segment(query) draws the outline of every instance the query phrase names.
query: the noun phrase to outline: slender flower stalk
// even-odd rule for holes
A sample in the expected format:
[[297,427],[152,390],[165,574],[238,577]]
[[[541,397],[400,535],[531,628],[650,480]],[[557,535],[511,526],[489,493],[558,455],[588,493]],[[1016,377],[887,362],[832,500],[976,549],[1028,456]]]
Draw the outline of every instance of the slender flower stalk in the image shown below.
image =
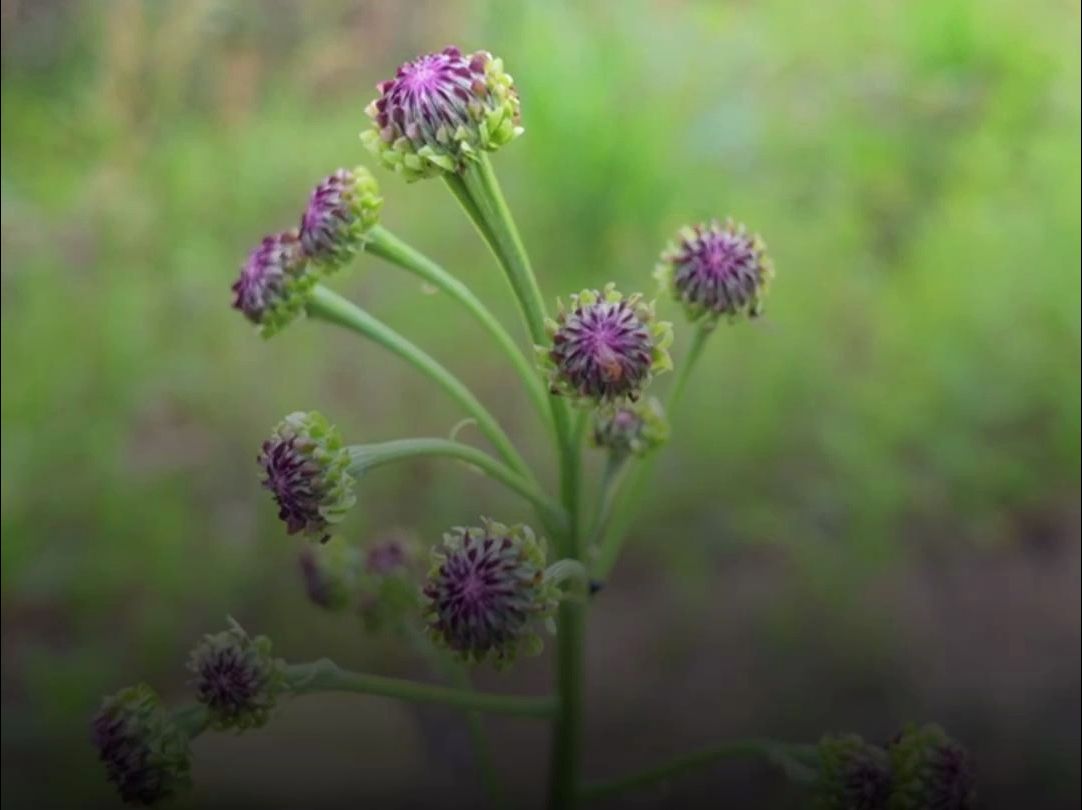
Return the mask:
[[348,448],[351,456],[350,473],[358,477],[376,467],[410,458],[423,457],[445,457],[459,460],[481,471],[531,502],[545,519],[561,527],[566,525],[568,518],[563,508],[546,495],[534,482],[523,477],[478,449],[453,440],[434,438],[413,438],[366,445],[354,445]]
[[417,251],[384,228],[377,226],[370,232],[366,250],[412,273],[445,293],[471,313],[509,359],[518,374],[535,409],[547,422],[551,417],[547,401],[547,394],[536,370],[504,327],[467,286],[436,263]]
[[307,305],[309,315],[349,329],[373,341],[401,357],[437,383],[477,421],[477,425],[515,472],[533,481],[533,473],[495,418],[466,386],[434,359],[411,342],[360,308],[325,287],[316,286]]

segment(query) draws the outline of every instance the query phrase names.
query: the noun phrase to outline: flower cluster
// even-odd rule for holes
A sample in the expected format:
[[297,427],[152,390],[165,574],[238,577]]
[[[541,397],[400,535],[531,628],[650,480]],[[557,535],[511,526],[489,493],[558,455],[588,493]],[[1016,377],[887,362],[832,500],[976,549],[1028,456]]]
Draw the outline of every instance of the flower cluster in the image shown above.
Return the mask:
[[823,738],[818,747],[820,764],[815,805],[823,810],[971,810],[975,800],[973,768],[968,753],[938,726],[908,727],[884,748],[867,743],[858,735],[828,736]]
[[272,492],[279,507],[279,518],[284,521],[290,534],[302,531],[311,536],[326,538],[329,526],[338,522],[355,502],[354,480],[349,471],[350,455],[338,432],[321,414],[314,412],[296,412],[285,417],[262,447],[258,460],[265,474],[263,485]]
[[439,52],[427,54],[400,66],[393,78],[376,85],[380,95],[364,110],[373,124],[360,135],[364,144],[382,164],[398,172],[411,181],[445,172],[457,172],[481,150],[494,151],[522,133],[519,99],[511,76],[504,71],[502,61],[483,51],[465,55],[457,48],[449,47]]
[[105,700],[91,723],[92,740],[107,771],[109,779],[114,782],[124,802],[148,805],[186,789],[190,783],[189,743],[187,735],[178,726],[162,705],[156,693],[148,686],[141,684],[124,689]]
[[522,647],[528,652],[540,650],[540,639],[533,630],[535,620],[549,617],[557,604],[557,587],[545,577],[545,547],[527,526],[509,526],[484,519],[482,527],[456,528],[444,535],[443,546],[433,550],[431,568],[423,592],[427,602],[425,610],[433,637],[467,661],[478,662],[491,658],[498,666],[510,663]]
[[546,323],[552,345],[538,348],[542,366],[547,370],[551,391],[572,397],[581,404],[605,404],[627,400],[637,400],[654,375],[671,369],[673,363],[667,350],[672,340],[671,324],[656,320],[653,305],[643,301],[639,295],[624,297],[609,283],[603,291],[586,290],[571,296],[568,308],[560,301],[557,318]]
[[683,228],[679,233],[676,241],[663,252],[655,274],[664,289],[683,305],[690,319],[729,317],[734,319],[743,313],[753,318],[761,313],[763,300],[774,272],[763,241],[758,235],[748,233],[745,227],[729,219],[722,225],[716,221]]
[[233,305],[267,337],[274,335],[303,313],[312,290],[322,278],[343,266],[363,245],[368,234],[377,224],[382,203],[377,182],[365,167],[339,169],[317,185],[301,218],[300,228],[269,235],[250,253],[232,289],[234,293]]
[[250,638],[240,625],[231,619],[227,630],[204,638],[191,652],[188,667],[194,676],[193,683],[198,700],[208,708],[211,724],[214,728],[243,730],[264,725],[273,709],[283,681],[282,662],[271,657],[271,641],[265,636]]

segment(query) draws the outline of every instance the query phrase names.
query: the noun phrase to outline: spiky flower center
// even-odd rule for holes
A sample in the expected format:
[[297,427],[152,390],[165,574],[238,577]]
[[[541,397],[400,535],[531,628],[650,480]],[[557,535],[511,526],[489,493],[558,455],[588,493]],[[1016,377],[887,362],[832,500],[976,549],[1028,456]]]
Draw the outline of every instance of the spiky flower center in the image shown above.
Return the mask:
[[303,262],[299,238],[297,231],[289,231],[265,237],[259,246],[250,253],[237,280],[232,287],[235,296],[233,306],[240,311],[253,323],[260,324],[268,311],[275,306],[284,294],[289,274],[298,272]]
[[567,316],[553,337],[553,347],[550,356],[564,380],[582,395],[601,400],[610,400],[627,396],[634,398],[649,374],[652,361],[653,341],[649,330],[626,300],[612,301],[603,300],[576,309]]
[[449,47],[440,52],[425,55],[400,67],[393,79],[379,85],[381,96],[375,103],[375,121],[384,140],[389,142],[401,137],[409,139],[416,147],[446,143],[456,129],[472,121],[471,104],[476,108],[489,93],[485,80],[485,70],[490,56],[482,51],[465,58],[458,48]]
[[282,438],[276,437],[264,442],[259,460],[265,471],[264,486],[272,492],[279,507],[279,518],[286,523],[288,532],[294,534],[308,527],[321,525],[324,521],[320,508],[326,491],[321,474],[322,470],[320,465],[300,450],[297,437]]
[[253,667],[253,662],[239,650],[234,648],[222,648],[208,653],[199,664],[197,684],[197,690],[200,701],[216,712],[228,716],[237,714],[249,708],[262,687],[266,673]]
[[459,548],[450,552],[424,591],[435,607],[435,626],[453,650],[482,654],[512,643],[523,631],[536,605],[535,594],[543,573],[524,557],[514,541],[508,537],[482,536],[472,531],[467,531]]
[[668,256],[673,266],[673,285],[684,300],[716,313],[734,314],[754,307],[757,293],[764,280],[763,255],[754,237],[732,224],[723,226],[713,223],[709,225],[697,225],[684,235],[676,249]]

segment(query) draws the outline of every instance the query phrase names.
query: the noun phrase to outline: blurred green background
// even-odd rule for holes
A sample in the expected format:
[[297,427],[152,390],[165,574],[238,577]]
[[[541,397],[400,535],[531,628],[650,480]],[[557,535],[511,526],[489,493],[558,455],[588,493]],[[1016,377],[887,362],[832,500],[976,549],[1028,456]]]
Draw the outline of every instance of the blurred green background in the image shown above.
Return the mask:
[[[339,166],[368,161],[357,138],[375,83],[412,55],[451,43],[501,54],[520,86],[526,135],[494,157],[547,296],[607,282],[650,291],[654,258],[682,222],[732,214],[766,236],[779,273],[763,321],[719,330],[692,384],[626,556],[597,604],[591,629],[587,770],[608,775],[712,739],[767,732],[805,741],[841,728],[882,739],[905,720],[940,720],[976,752],[986,807],[1077,806],[1079,790],[1080,45],[1078,4],[1049,1],[698,2],[683,0],[584,2],[2,1],[2,419],[3,793],[5,807],[109,806],[113,799],[88,745],[87,719],[103,693],[142,678],[182,702],[186,649],[230,613],[296,660],[331,653],[343,663],[385,672],[421,672],[407,653],[307,604],[296,573],[297,542],[283,534],[253,463],[261,438],[290,409],[322,409],[353,442],[448,432],[462,414],[408,368],[346,334],[305,322],[264,343],[230,307],[229,287],[246,252],[262,234],[294,223],[314,181]],[[240,739],[203,737],[196,746],[194,805],[327,806],[345,796],[378,798],[382,806],[422,806],[434,796],[468,807],[477,791],[457,718],[375,700],[293,703],[269,729]],[[549,477],[552,453],[503,359],[455,307],[394,268],[363,257],[334,285],[447,361],[494,409]],[[483,513],[520,520],[520,503],[452,466],[415,464],[370,475],[345,532],[358,543],[400,526],[427,538]],[[515,316],[503,280],[443,185],[382,174],[386,225],[460,275],[509,322]],[[767,770],[732,765],[641,803],[679,804],[680,790],[712,792],[752,806],[802,806]],[[501,763],[522,795],[540,785],[544,730],[496,722]],[[499,688],[544,688],[544,659],[481,681]],[[677,326],[677,362],[690,334],[677,310],[660,305]]]

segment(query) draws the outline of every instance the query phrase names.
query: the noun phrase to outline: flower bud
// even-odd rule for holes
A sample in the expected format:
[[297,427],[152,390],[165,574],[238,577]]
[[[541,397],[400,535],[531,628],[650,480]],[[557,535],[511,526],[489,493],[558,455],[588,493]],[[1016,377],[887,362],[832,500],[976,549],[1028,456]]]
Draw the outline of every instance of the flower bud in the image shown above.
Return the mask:
[[723,226],[716,221],[683,228],[678,235],[677,241],[663,252],[655,274],[661,285],[683,304],[689,318],[693,321],[705,316],[716,318],[726,314],[732,320],[743,314],[753,318],[762,313],[762,302],[774,273],[772,263],[766,253],[766,245],[758,235],[748,233],[744,225],[738,225],[728,218]]
[[300,241],[306,256],[326,269],[333,270],[347,262],[362,245],[369,230],[378,223],[382,200],[377,182],[365,167],[359,166],[353,169],[340,169],[320,182],[312,193],[301,222]]
[[629,455],[644,456],[667,441],[669,434],[669,427],[661,404],[655,397],[637,402],[625,403],[609,408],[600,408],[595,412],[592,439],[593,444],[597,447],[609,450],[615,457],[625,457]]
[[672,339],[671,323],[656,321],[652,305],[643,302],[638,294],[625,298],[609,283],[603,291],[587,290],[571,296],[568,310],[560,302],[556,321],[547,321],[547,328],[552,340],[550,347],[538,347],[542,365],[548,370],[551,390],[594,404],[637,399],[654,374],[671,369],[672,363],[667,349]]
[[364,570],[360,580],[360,615],[367,629],[374,632],[394,627],[409,617],[415,618],[419,607],[418,590],[415,577],[415,552],[409,539],[404,536],[391,536],[376,543],[367,549],[365,556]]
[[545,578],[545,549],[529,528],[521,525],[510,527],[484,519],[482,527],[456,528],[444,535],[442,546],[433,550],[431,567],[423,593],[427,600],[426,611],[433,637],[469,662],[481,662],[491,657],[498,666],[510,664],[521,646],[532,652],[540,649],[540,639],[533,630],[534,619],[550,617],[557,603],[557,586]]
[[820,810],[885,810],[891,792],[892,776],[890,760],[885,751],[867,743],[857,735],[850,734],[836,737],[824,737],[818,745],[821,767],[816,793],[816,807]]
[[357,595],[362,564],[360,551],[339,537],[335,537],[322,544],[305,544],[299,557],[299,564],[308,597],[315,604],[329,611],[341,611],[349,606]]
[[282,662],[271,657],[271,641],[265,636],[250,637],[236,621],[230,619],[228,629],[220,633],[206,636],[191,652],[187,668],[194,674],[193,684],[199,701],[208,708],[213,728],[242,730],[264,726],[274,706],[283,681]]
[[386,166],[401,173],[409,181],[446,172],[458,171],[481,150],[494,151],[522,133],[518,95],[511,76],[504,72],[502,61],[483,51],[464,56],[457,48],[449,47],[437,53],[427,54],[401,66],[393,79],[376,85],[380,95],[364,110],[372,120],[372,127],[360,135],[365,145]]
[[937,725],[909,726],[889,745],[888,749],[895,776],[895,785],[889,805],[890,810],[967,810],[975,806],[975,776],[970,755]]
[[232,289],[235,295],[233,307],[241,311],[252,323],[256,324],[264,337],[271,337],[302,313],[309,294],[317,279],[307,268],[298,233],[294,230],[267,236],[249,255]]
[[187,789],[190,784],[189,738],[173,721],[155,692],[146,684],[126,688],[105,700],[92,722],[92,739],[107,770],[110,781],[116,784],[122,799],[127,803],[148,805]]
[[338,432],[321,414],[314,412],[294,412],[286,417],[276,428],[271,438],[264,442],[258,460],[265,473],[264,486],[272,492],[279,507],[279,518],[284,521],[290,534],[301,532],[325,539],[328,527],[340,521],[355,502],[354,479],[349,473],[350,455]]

